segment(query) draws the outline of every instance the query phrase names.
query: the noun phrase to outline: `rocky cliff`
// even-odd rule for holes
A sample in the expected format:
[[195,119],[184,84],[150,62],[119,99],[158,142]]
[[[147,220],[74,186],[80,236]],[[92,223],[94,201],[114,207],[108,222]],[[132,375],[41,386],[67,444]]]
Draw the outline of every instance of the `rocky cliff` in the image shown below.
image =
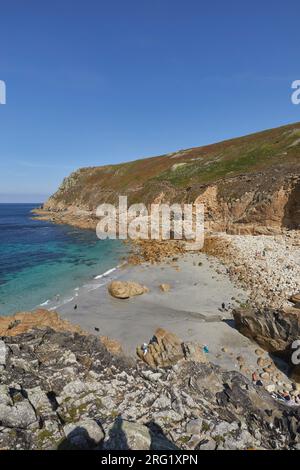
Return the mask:
[[206,207],[206,219],[208,226],[214,230],[225,230],[235,233],[262,233],[279,230],[284,227],[294,229],[300,227],[300,123],[294,124],[207,146],[192,148],[156,157],[143,159],[123,164],[78,169],[64,180],[57,192],[45,203],[44,210],[39,215],[45,217],[51,217],[55,220],[88,227],[95,227],[95,208],[103,202],[118,203],[118,195],[127,195],[129,203],[142,202],[149,204],[153,202],[204,202]]

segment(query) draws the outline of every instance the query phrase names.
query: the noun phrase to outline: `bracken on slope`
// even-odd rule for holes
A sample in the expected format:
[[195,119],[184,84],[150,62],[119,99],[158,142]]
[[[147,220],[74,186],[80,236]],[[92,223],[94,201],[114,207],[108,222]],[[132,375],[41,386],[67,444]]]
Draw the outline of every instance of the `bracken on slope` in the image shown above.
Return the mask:
[[61,218],[56,214],[62,212],[63,216],[62,221],[88,227],[93,227],[96,207],[100,204],[106,202],[117,204],[119,195],[127,195],[129,204],[137,202],[151,203],[168,202],[204,202],[206,206],[206,221],[211,229],[243,233],[249,233],[279,230],[283,227],[296,229],[300,226],[300,122],[290,125],[206,146],[187,149],[165,155],[133,161],[128,163],[79,169],[64,180],[57,192],[49,198],[40,214],[47,217],[47,211],[59,222]]

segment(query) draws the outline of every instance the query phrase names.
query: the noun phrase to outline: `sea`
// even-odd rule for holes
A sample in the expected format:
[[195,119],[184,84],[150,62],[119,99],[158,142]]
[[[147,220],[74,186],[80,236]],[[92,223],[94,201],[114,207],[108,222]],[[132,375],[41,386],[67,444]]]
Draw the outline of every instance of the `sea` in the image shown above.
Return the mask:
[[36,207],[40,207],[39,203],[32,204],[0,204],[0,315],[9,315],[19,311],[28,311],[40,306],[45,308],[49,305],[58,306],[73,299],[81,289],[93,289],[103,284],[105,277],[123,264],[128,252],[128,246],[118,240],[98,240],[95,231],[78,229],[67,225],[58,225],[48,221],[33,220],[31,210]]

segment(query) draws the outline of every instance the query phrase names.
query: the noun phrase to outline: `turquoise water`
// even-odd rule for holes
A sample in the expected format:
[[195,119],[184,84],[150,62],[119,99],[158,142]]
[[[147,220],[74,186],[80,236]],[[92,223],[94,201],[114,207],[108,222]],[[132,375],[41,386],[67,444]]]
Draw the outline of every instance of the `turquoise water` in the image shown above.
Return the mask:
[[128,251],[127,246],[117,240],[99,240],[94,231],[82,230],[63,225],[56,225],[47,221],[32,220],[30,211],[39,204],[0,204],[0,315],[6,315],[19,311],[30,310],[41,304],[53,299],[60,298],[68,293],[93,279],[97,276],[120,264]]

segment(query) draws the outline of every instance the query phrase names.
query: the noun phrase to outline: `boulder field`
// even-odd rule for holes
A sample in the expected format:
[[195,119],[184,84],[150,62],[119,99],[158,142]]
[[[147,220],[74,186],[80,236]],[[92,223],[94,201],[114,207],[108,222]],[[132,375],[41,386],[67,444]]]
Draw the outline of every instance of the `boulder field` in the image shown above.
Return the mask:
[[[157,330],[149,344],[149,351],[138,351],[140,358],[136,360],[110,352],[99,337],[74,331],[56,331],[51,327],[31,328],[12,336],[2,336],[0,346],[0,449],[164,449],[298,449],[300,445],[300,407],[291,407],[274,399],[265,389],[236,371],[227,371],[211,363],[206,359],[204,351],[195,344],[183,342],[173,334],[161,329]],[[149,353],[153,360],[144,360]]]

